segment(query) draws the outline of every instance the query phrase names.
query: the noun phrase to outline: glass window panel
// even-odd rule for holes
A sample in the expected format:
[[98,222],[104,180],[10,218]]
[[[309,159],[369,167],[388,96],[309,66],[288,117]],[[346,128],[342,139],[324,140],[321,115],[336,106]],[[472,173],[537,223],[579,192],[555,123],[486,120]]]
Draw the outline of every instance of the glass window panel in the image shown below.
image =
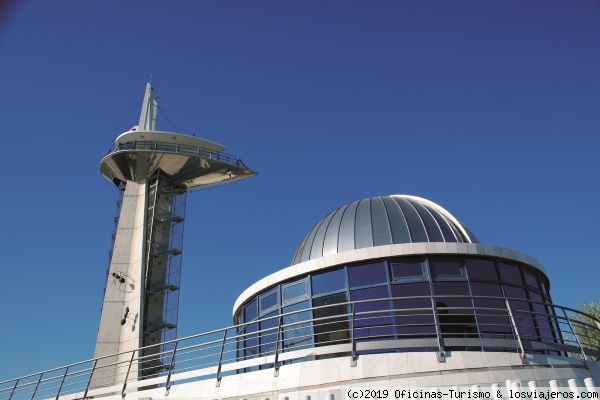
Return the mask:
[[431,271],[433,279],[448,279],[446,278],[455,279],[464,279],[464,269],[460,260],[438,260],[432,259],[429,264],[430,264]]
[[386,283],[387,281],[387,275],[385,269],[385,262],[378,262],[370,264],[353,266],[348,268],[348,278],[350,287],[354,287],[372,285]]
[[541,290],[539,281],[537,275],[532,272],[525,270],[524,269],[523,274],[526,285],[532,287],[536,289]]
[[257,318],[258,314],[257,305],[257,301],[255,298],[253,301],[247,304],[244,308],[244,322],[248,322],[253,320]]
[[264,294],[260,296],[260,310],[261,314],[269,311],[278,306],[278,290],[276,289],[268,293]]
[[482,313],[477,313],[477,320],[482,337],[493,338],[512,338],[512,330],[510,320],[507,315],[490,315]]
[[541,294],[529,290],[529,295],[531,300],[539,303],[531,303],[533,311],[535,312],[534,317],[540,338],[544,341],[549,342],[554,342],[554,332],[552,328],[552,323],[553,319],[545,305],[540,303],[544,303],[544,300]]
[[[468,286],[466,282],[461,282],[452,281],[448,282],[433,282],[433,288],[435,296],[436,306],[438,309],[439,314],[472,314],[472,305]],[[457,297],[442,297],[444,296],[459,296]]]
[[302,281],[282,286],[283,304],[288,304],[308,298],[308,279],[303,279]]
[[282,317],[283,329],[282,335],[283,341],[283,349],[288,351],[295,350],[312,346],[313,340],[312,334],[311,311],[309,310],[311,301],[307,300],[306,301],[282,308],[283,314],[289,314]]
[[[467,282],[448,281],[450,282],[433,282],[433,288],[435,296],[436,307],[440,324],[440,330],[443,335],[447,337],[461,338],[466,337],[477,337],[477,328],[468,287]],[[458,297],[443,297],[445,296],[460,296]]]
[[523,299],[527,299],[526,292],[524,288],[510,285],[504,285],[504,289],[507,297],[510,298]]
[[502,282],[516,285],[520,286],[524,285],[522,281],[519,267],[509,264],[503,263],[499,263],[498,265]]
[[497,282],[498,278],[496,269],[494,261],[490,260],[470,258],[465,260],[465,262],[467,269],[469,280],[474,281],[490,281]]
[[313,299],[313,307],[330,306],[312,310],[314,319],[323,318],[323,320],[315,321],[313,325],[316,346],[345,343],[349,337],[349,326],[347,316],[340,317],[338,316],[349,313],[347,304],[343,304],[335,305],[335,304],[347,302],[346,292],[342,292]]
[[244,343],[244,351],[246,359],[255,357],[259,355],[259,340],[258,335],[253,332],[257,332],[258,328],[258,323],[254,323],[246,326],[245,330]]
[[260,350],[261,356],[269,355],[274,352],[277,338],[277,332],[278,322],[279,318],[270,318],[278,314],[277,311],[269,314],[264,317],[270,319],[262,320],[260,323],[260,329],[261,331],[259,341],[260,339]]
[[417,283],[410,283],[395,285],[391,285],[392,297],[402,299],[397,299],[393,300],[393,305],[396,315],[425,314],[431,314],[431,303],[429,283],[427,282],[419,282]]
[[[525,289],[509,285],[504,285],[504,290],[506,294],[507,298],[515,299],[517,300],[509,300],[510,307],[519,333],[523,339],[529,340],[533,340],[537,339],[534,320],[530,308]],[[523,299],[520,302],[519,299]]]
[[420,260],[399,260],[390,262],[391,275],[393,281],[403,280],[420,279],[425,279],[425,276],[423,268],[423,262]]
[[546,279],[540,279],[543,293],[548,297],[549,297],[549,294],[548,283]]
[[471,285],[472,296],[484,296],[503,297],[503,293],[500,284],[495,283],[472,282]]
[[448,282],[433,282],[434,293],[436,296],[445,295],[453,295],[470,296],[468,286],[466,282],[459,282],[452,281]]
[[[384,300],[382,301],[376,301],[360,303],[355,304],[355,331],[356,337],[382,338],[384,336],[390,336],[394,333],[392,328],[393,322],[390,311],[390,300]],[[384,286],[362,289],[358,289],[351,291],[350,295],[352,301],[376,299],[389,299],[388,286]]]
[[334,270],[312,275],[311,279],[311,283],[313,296],[329,293],[346,289],[346,274],[344,268]]

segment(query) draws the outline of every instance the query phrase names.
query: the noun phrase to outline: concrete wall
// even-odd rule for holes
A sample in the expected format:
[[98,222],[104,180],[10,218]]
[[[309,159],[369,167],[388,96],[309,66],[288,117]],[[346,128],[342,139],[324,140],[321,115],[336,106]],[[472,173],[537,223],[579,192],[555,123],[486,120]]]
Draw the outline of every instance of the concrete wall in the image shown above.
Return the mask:
[[[144,273],[144,267],[146,199],[146,184],[139,184],[128,182],[124,193],[107,281],[96,345],[95,358],[137,349],[141,346],[141,317],[143,313]],[[92,379],[91,387],[110,385],[123,380],[127,371],[130,356],[121,354],[120,358],[110,357],[98,361],[97,370]],[[111,364],[117,362],[123,362],[125,364],[109,368],[102,368],[103,365]],[[125,325],[121,325],[127,306],[129,310],[126,318]],[[137,367],[133,366],[129,376],[135,376],[137,372]],[[113,273],[125,278],[125,282],[121,283],[119,279],[114,277]]]

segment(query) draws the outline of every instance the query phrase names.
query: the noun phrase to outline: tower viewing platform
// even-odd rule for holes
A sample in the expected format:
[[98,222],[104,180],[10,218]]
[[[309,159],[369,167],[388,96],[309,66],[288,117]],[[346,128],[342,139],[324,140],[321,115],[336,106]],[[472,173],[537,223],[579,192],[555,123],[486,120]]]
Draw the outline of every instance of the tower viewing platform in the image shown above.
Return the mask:
[[158,105],[154,97],[152,85],[147,85],[139,124],[118,136],[107,155],[101,161],[100,168],[102,175],[117,186],[125,182],[145,183],[153,173],[159,170],[179,185],[187,189],[200,188],[216,184],[233,182],[255,175],[238,157],[222,152],[226,149],[223,145],[191,135],[156,130],[157,110]]

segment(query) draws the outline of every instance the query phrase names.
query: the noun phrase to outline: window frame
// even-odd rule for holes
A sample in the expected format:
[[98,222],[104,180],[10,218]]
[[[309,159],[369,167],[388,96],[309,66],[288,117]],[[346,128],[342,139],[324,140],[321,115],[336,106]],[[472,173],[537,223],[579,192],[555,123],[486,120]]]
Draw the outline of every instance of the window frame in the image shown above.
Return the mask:
[[[427,263],[428,271],[431,282],[450,281],[469,281],[468,277],[467,268],[464,258],[451,258],[443,259],[445,258],[431,257],[433,258],[428,258]],[[447,262],[449,261],[456,261],[459,265],[460,275],[441,275],[436,277],[433,270],[433,265],[437,262]]]
[[[285,284],[281,284],[281,308],[291,305],[307,300],[311,299],[311,288],[309,276],[304,277],[304,278],[291,282]],[[306,293],[302,296],[297,297],[287,300],[285,299],[284,292],[286,288],[297,285],[303,283],[303,281],[306,285]]]
[[[412,276],[402,277],[398,278],[394,277],[393,268],[393,264],[400,264],[401,260],[397,259],[393,261],[388,261],[388,270],[389,280],[390,284],[398,284],[428,281],[430,278],[428,269],[426,265],[425,259],[414,260],[419,263],[421,267],[421,276],[416,275]],[[404,262],[410,262],[413,261],[409,259]]]
[[[309,280],[310,290],[310,299],[318,298],[320,297],[343,292],[348,292],[349,288],[348,274],[346,265],[341,267],[337,266],[332,268],[326,268],[322,270],[314,271],[308,276]],[[344,276],[345,287],[331,291],[315,294],[313,291],[313,283],[312,281],[313,277],[322,274],[329,272],[338,271],[336,270],[340,270],[343,272]]]
[[[262,317],[263,316],[270,313],[275,310],[280,308],[280,301],[279,284],[277,286],[263,293],[258,296],[258,316]],[[263,299],[275,292],[276,300],[275,305],[263,310],[262,305]]]

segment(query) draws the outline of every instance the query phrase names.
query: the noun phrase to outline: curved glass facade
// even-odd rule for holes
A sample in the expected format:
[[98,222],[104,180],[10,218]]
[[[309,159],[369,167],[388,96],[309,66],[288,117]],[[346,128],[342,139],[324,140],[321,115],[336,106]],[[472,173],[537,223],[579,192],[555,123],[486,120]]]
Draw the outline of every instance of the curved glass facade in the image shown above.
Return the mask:
[[[234,323],[242,325],[238,332],[245,338],[238,343],[238,357],[247,358],[274,353],[276,343],[281,343],[281,352],[311,347],[348,343],[352,334],[354,341],[390,341],[383,351],[430,351],[439,345],[436,340],[444,340],[444,350],[516,351],[514,344],[517,337],[528,352],[553,353],[550,346],[536,346],[536,342],[556,343],[558,331],[551,307],[548,278],[538,270],[528,265],[506,260],[474,256],[422,256],[418,257],[394,257],[332,267],[282,283],[261,292],[248,301],[237,310]],[[286,329],[277,329],[278,325]]]

